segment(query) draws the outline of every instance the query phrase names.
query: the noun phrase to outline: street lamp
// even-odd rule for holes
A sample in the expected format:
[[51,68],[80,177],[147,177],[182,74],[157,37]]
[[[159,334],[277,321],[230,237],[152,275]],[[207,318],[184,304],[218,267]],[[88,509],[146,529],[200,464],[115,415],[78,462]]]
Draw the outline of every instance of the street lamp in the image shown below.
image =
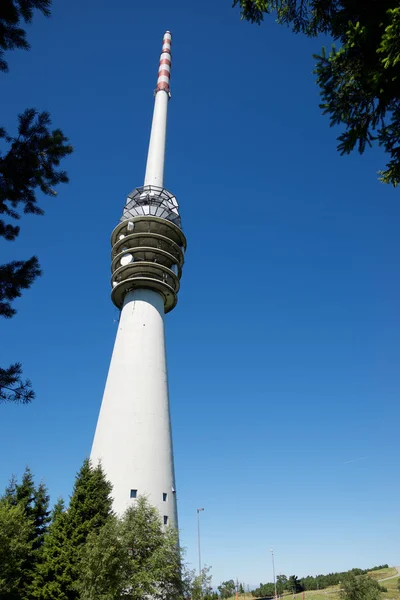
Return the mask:
[[275,596],[275,600],[277,599],[277,590],[275,572],[274,557],[274,553],[273,549],[270,549],[270,550],[272,557],[273,576],[274,584]]
[[201,577],[201,553],[200,534],[200,512],[204,511],[204,508],[197,508],[198,524],[198,549],[199,569],[199,577]]

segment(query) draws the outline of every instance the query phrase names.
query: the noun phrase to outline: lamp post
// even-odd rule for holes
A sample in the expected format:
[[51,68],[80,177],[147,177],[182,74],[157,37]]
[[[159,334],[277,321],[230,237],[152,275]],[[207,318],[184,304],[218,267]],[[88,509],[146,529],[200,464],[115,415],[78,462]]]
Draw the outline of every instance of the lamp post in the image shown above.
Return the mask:
[[274,583],[275,599],[276,600],[277,598],[277,590],[275,572],[274,556],[274,552],[273,549],[270,549],[270,550],[272,557],[273,576]]
[[201,577],[201,552],[200,533],[200,512],[204,511],[204,508],[197,508],[198,524],[198,549],[199,569],[199,577]]

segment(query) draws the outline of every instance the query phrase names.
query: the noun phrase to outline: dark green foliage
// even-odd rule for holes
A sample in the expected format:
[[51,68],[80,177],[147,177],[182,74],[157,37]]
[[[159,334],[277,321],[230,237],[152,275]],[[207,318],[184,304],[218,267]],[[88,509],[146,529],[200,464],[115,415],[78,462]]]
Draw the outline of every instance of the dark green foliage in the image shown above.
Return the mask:
[[[291,592],[294,587],[299,591],[306,590],[304,591],[323,589],[340,583],[348,576],[352,576],[365,575],[369,572],[388,568],[388,564],[384,564],[363,570],[364,569],[355,568],[347,572],[330,573],[326,575],[309,576],[298,579],[295,575],[288,579],[285,575],[277,575],[277,593],[281,595],[285,589]],[[274,583],[262,584],[252,592],[253,596],[260,597],[274,596]]]
[[282,595],[285,589],[286,590],[287,589],[288,581],[286,575],[280,574],[276,576],[276,583],[277,591],[278,595]]
[[35,485],[31,472],[27,468],[20,484],[13,478],[0,502],[0,600],[108,600],[142,600],[150,597],[154,600],[182,600],[189,597],[199,600],[218,600],[212,589],[209,568],[204,567],[201,578],[194,577],[183,565],[177,530],[170,527],[165,528],[157,510],[142,497],[119,519],[111,511],[111,485],[106,481],[101,467],[92,468],[87,459],[77,475],[68,509],[60,499],[54,507],[49,526],[48,497],[44,484]]
[[22,375],[22,367],[20,363],[16,363],[5,369],[0,367],[0,402],[6,401],[25,404],[30,402],[34,397],[34,392],[31,387],[31,382],[28,380],[23,380]]
[[28,518],[22,504],[13,505],[4,498],[0,500],[0,598],[3,600],[18,600],[24,598],[23,592],[24,588],[23,577],[25,573],[25,565],[32,555],[32,543],[31,539],[32,521]]
[[[36,487],[31,471],[27,467],[20,483],[13,477],[10,482],[1,501],[5,505],[12,507],[18,507],[22,512],[25,518],[24,531],[24,536],[26,533],[27,550],[24,556],[20,555],[18,566],[19,571],[15,591],[14,589],[15,597],[22,600],[29,597],[28,590],[32,582],[34,572],[41,560],[42,553],[41,550],[50,519],[49,506],[49,498],[46,488],[42,482]],[[14,532],[17,541],[19,533]]]
[[388,568],[388,564],[374,567],[366,570],[355,568],[347,572],[330,573],[330,574],[325,575],[310,576],[299,579],[304,590],[312,590],[323,589],[330,586],[337,585],[349,575],[366,575],[368,572]]
[[78,567],[85,542],[89,534],[93,532],[99,532],[101,528],[107,521],[112,513],[111,484],[106,480],[101,467],[92,468],[89,461],[86,459],[76,478],[73,492],[68,510],[64,510],[63,503],[59,502],[55,508],[51,525],[44,541],[42,563],[38,565],[31,590],[31,597],[43,600],[73,600],[79,597],[75,585],[78,575]]
[[67,517],[63,501],[59,499],[54,508],[52,514],[52,521],[43,546],[43,555],[42,562],[36,570],[30,592],[30,598],[48,598],[54,600],[68,600],[68,596],[66,592],[72,584],[71,570],[69,565],[71,550],[67,530]]
[[288,578],[287,585],[287,589],[293,594],[295,594],[303,590],[302,584],[301,583],[296,575],[293,575]]
[[98,530],[106,521],[112,512],[112,499],[111,495],[112,487],[110,483],[105,477],[102,467],[91,468],[90,460],[86,459],[76,478],[73,492],[68,509],[68,518],[70,525],[70,533],[72,541],[76,545],[80,545],[85,542],[89,532]]
[[[19,115],[18,135],[13,137],[9,136],[4,129],[0,130],[0,135],[10,146],[6,154],[0,157],[0,213],[14,219],[20,219],[17,209],[21,205],[24,213],[42,215],[44,210],[38,206],[35,192],[37,188],[46,195],[56,196],[56,192],[54,188],[57,184],[68,182],[67,174],[63,171],[57,171],[61,159],[72,152],[72,147],[67,143],[67,139],[59,129],[50,131],[51,120],[47,112],[38,113],[35,109],[28,109],[23,113]],[[13,241],[19,232],[19,228],[11,225],[6,225],[1,221],[5,238]]]
[[221,584],[218,588],[220,595],[221,598],[224,599],[228,598],[234,594],[235,592],[235,584],[233,579],[226,581],[221,583]]
[[338,149],[341,154],[347,154],[356,149],[361,153],[375,142],[383,148],[389,157],[385,170],[380,172],[382,182],[397,186],[400,182],[400,9],[398,0],[365,0],[358,2],[351,0],[234,0],[233,4],[241,7],[242,18],[258,23],[262,21],[265,14],[276,13],[278,23],[291,26],[295,33],[302,33],[308,36],[316,36],[321,33],[329,35],[341,45],[337,51],[334,46],[328,56],[323,48],[321,55],[315,55],[317,62],[315,73],[321,92],[323,113],[329,115],[331,124],[344,126],[344,130],[338,138]]
[[273,598],[275,594],[275,588],[274,583],[264,583],[263,585],[261,582],[259,587],[252,591],[252,595],[256,597],[269,597]]
[[46,16],[50,16],[50,10],[51,0],[2,0],[0,11],[0,71],[7,71],[8,67],[7,63],[4,59],[4,51],[16,49],[29,49],[29,45],[26,39],[26,32],[20,27],[21,21],[28,23],[32,22],[33,12],[35,9],[41,12]]
[[46,486],[42,483],[37,486],[35,485],[33,475],[27,466],[22,478],[21,484],[18,484],[13,477],[5,491],[4,499],[14,505],[20,504],[23,508],[28,518],[32,521],[33,529],[31,537],[34,550],[38,550],[42,547],[44,539],[50,520],[49,501],[49,497]]
[[341,600],[379,600],[381,594],[384,590],[377,581],[365,575],[357,575],[351,574],[346,577],[342,583],[342,589],[340,593]]
[[46,533],[50,522],[49,499],[48,491],[45,485],[41,482],[35,491],[32,510],[31,508],[31,517],[33,518],[35,530],[35,538],[33,548],[39,550],[43,546],[45,534]]
[[[69,181],[66,172],[58,169],[61,160],[73,151],[61,129],[50,130],[50,115],[46,112],[39,112],[32,108],[19,115],[18,132],[16,136],[11,136],[0,126],[0,140],[7,145],[6,151],[0,154],[0,236],[9,241],[15,240],[21,230],[18,226],[5,222],[4,217],[16,220],[20,219],[20,213],[41,215],[45,212],[37,203],[36,191],[40,190],[43,194],[55,196],[55,185]],[[8,67],[4,57],[4,51],[19,48],[28,49],[29,45],[26,39],[26,33],[21,26],[21,22],[30,23],[35,9],[49,17],[51,0],[2,0],[0,4],[0,71],[7,71]],[[41,273],[39,262],[35,255],[26,260],[15,260],[0,266],[0,316],[11,318],[16,312],[11,303],[21,296],[22,290],[28,289]],[[21,364],[16,363],[7,368],[0,368],[0,400],[26,404],[35,397],[29,380],[23,380]]]
[[29,288],[37,277],[41,275],[41,271],[37,257],[34,256],[25,261],[13,261],[6,264],[0,265],[0,316],[11,318],[17,311],[11,306],[11,302],[21,296],[21,290]]
[[[13,138],[7,135],[4,130],[0,130],[0,138],[4,138],[10,146],[6,154],[0,157],[0,216],[19,220],[18,207],[25,213],[43,215],[43,209],[38,206],[36,192],[38,188],[45,194],[55,196],[54,186],[68,181],[66,173],[57,169],[62,158],[71,153],[72,149],[67,140],[60,130],[50,130],[50,118],[48,113],[39,113],[33,109],[27,109],[19,118],[18,136]],[[29,288],[33,282],[41,273],[39,263],[36,256],[24,261],[13,261],[0,267],[0,315],[7,318],[14,316],[16,311],[10,303],[21,295],[21,290]],[[20,228],[4,221],[0,217],[0,235],[11,242],[18,236]]]

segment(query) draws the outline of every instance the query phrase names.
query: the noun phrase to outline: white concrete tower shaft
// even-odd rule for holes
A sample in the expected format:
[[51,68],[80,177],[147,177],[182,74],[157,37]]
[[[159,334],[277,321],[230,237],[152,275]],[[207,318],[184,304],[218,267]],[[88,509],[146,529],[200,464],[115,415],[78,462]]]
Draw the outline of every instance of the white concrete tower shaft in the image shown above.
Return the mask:
[[101,462],[107,476],[113,485],[114,509],[119,516],[141,495],[146,495],[152,505],[157,508],[164,523],[177,527],[177,510],[165,343],[164,314],[175,308],[187,241],[182,231],[178,205],[174,196],[163,187],[163,179],[167,107],[170,94],[169,83],[171,60],[171,33],[166,32],[163,42],[145,180],[145,184],[128,195],[122,218],[112,234],[112,300],[121,311],[117,334],[91,453],[92,464]]

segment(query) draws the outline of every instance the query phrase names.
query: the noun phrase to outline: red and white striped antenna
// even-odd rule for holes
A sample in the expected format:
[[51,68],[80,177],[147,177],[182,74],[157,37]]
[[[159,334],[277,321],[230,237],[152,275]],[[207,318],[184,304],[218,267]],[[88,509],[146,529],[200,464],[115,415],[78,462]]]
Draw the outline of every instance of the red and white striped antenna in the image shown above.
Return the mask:
[[157,85],[155,92],[155,102],[146,169],[144,185],[146,186],[150,185],[163,188],[166,135],[168,103],[170,96],[171,50],[171,45],[172,37],[170,31],[166,31],[163,38],[162,52],[160,56]]
[[159,66],[157,85],[155,92],[156,93],[159,91],[164,90],[170,94],[170,84],[171,62],[171,45],[172,37],[170,31],[166,31],[164,35],[162,48],[162,52],[160,57]]

